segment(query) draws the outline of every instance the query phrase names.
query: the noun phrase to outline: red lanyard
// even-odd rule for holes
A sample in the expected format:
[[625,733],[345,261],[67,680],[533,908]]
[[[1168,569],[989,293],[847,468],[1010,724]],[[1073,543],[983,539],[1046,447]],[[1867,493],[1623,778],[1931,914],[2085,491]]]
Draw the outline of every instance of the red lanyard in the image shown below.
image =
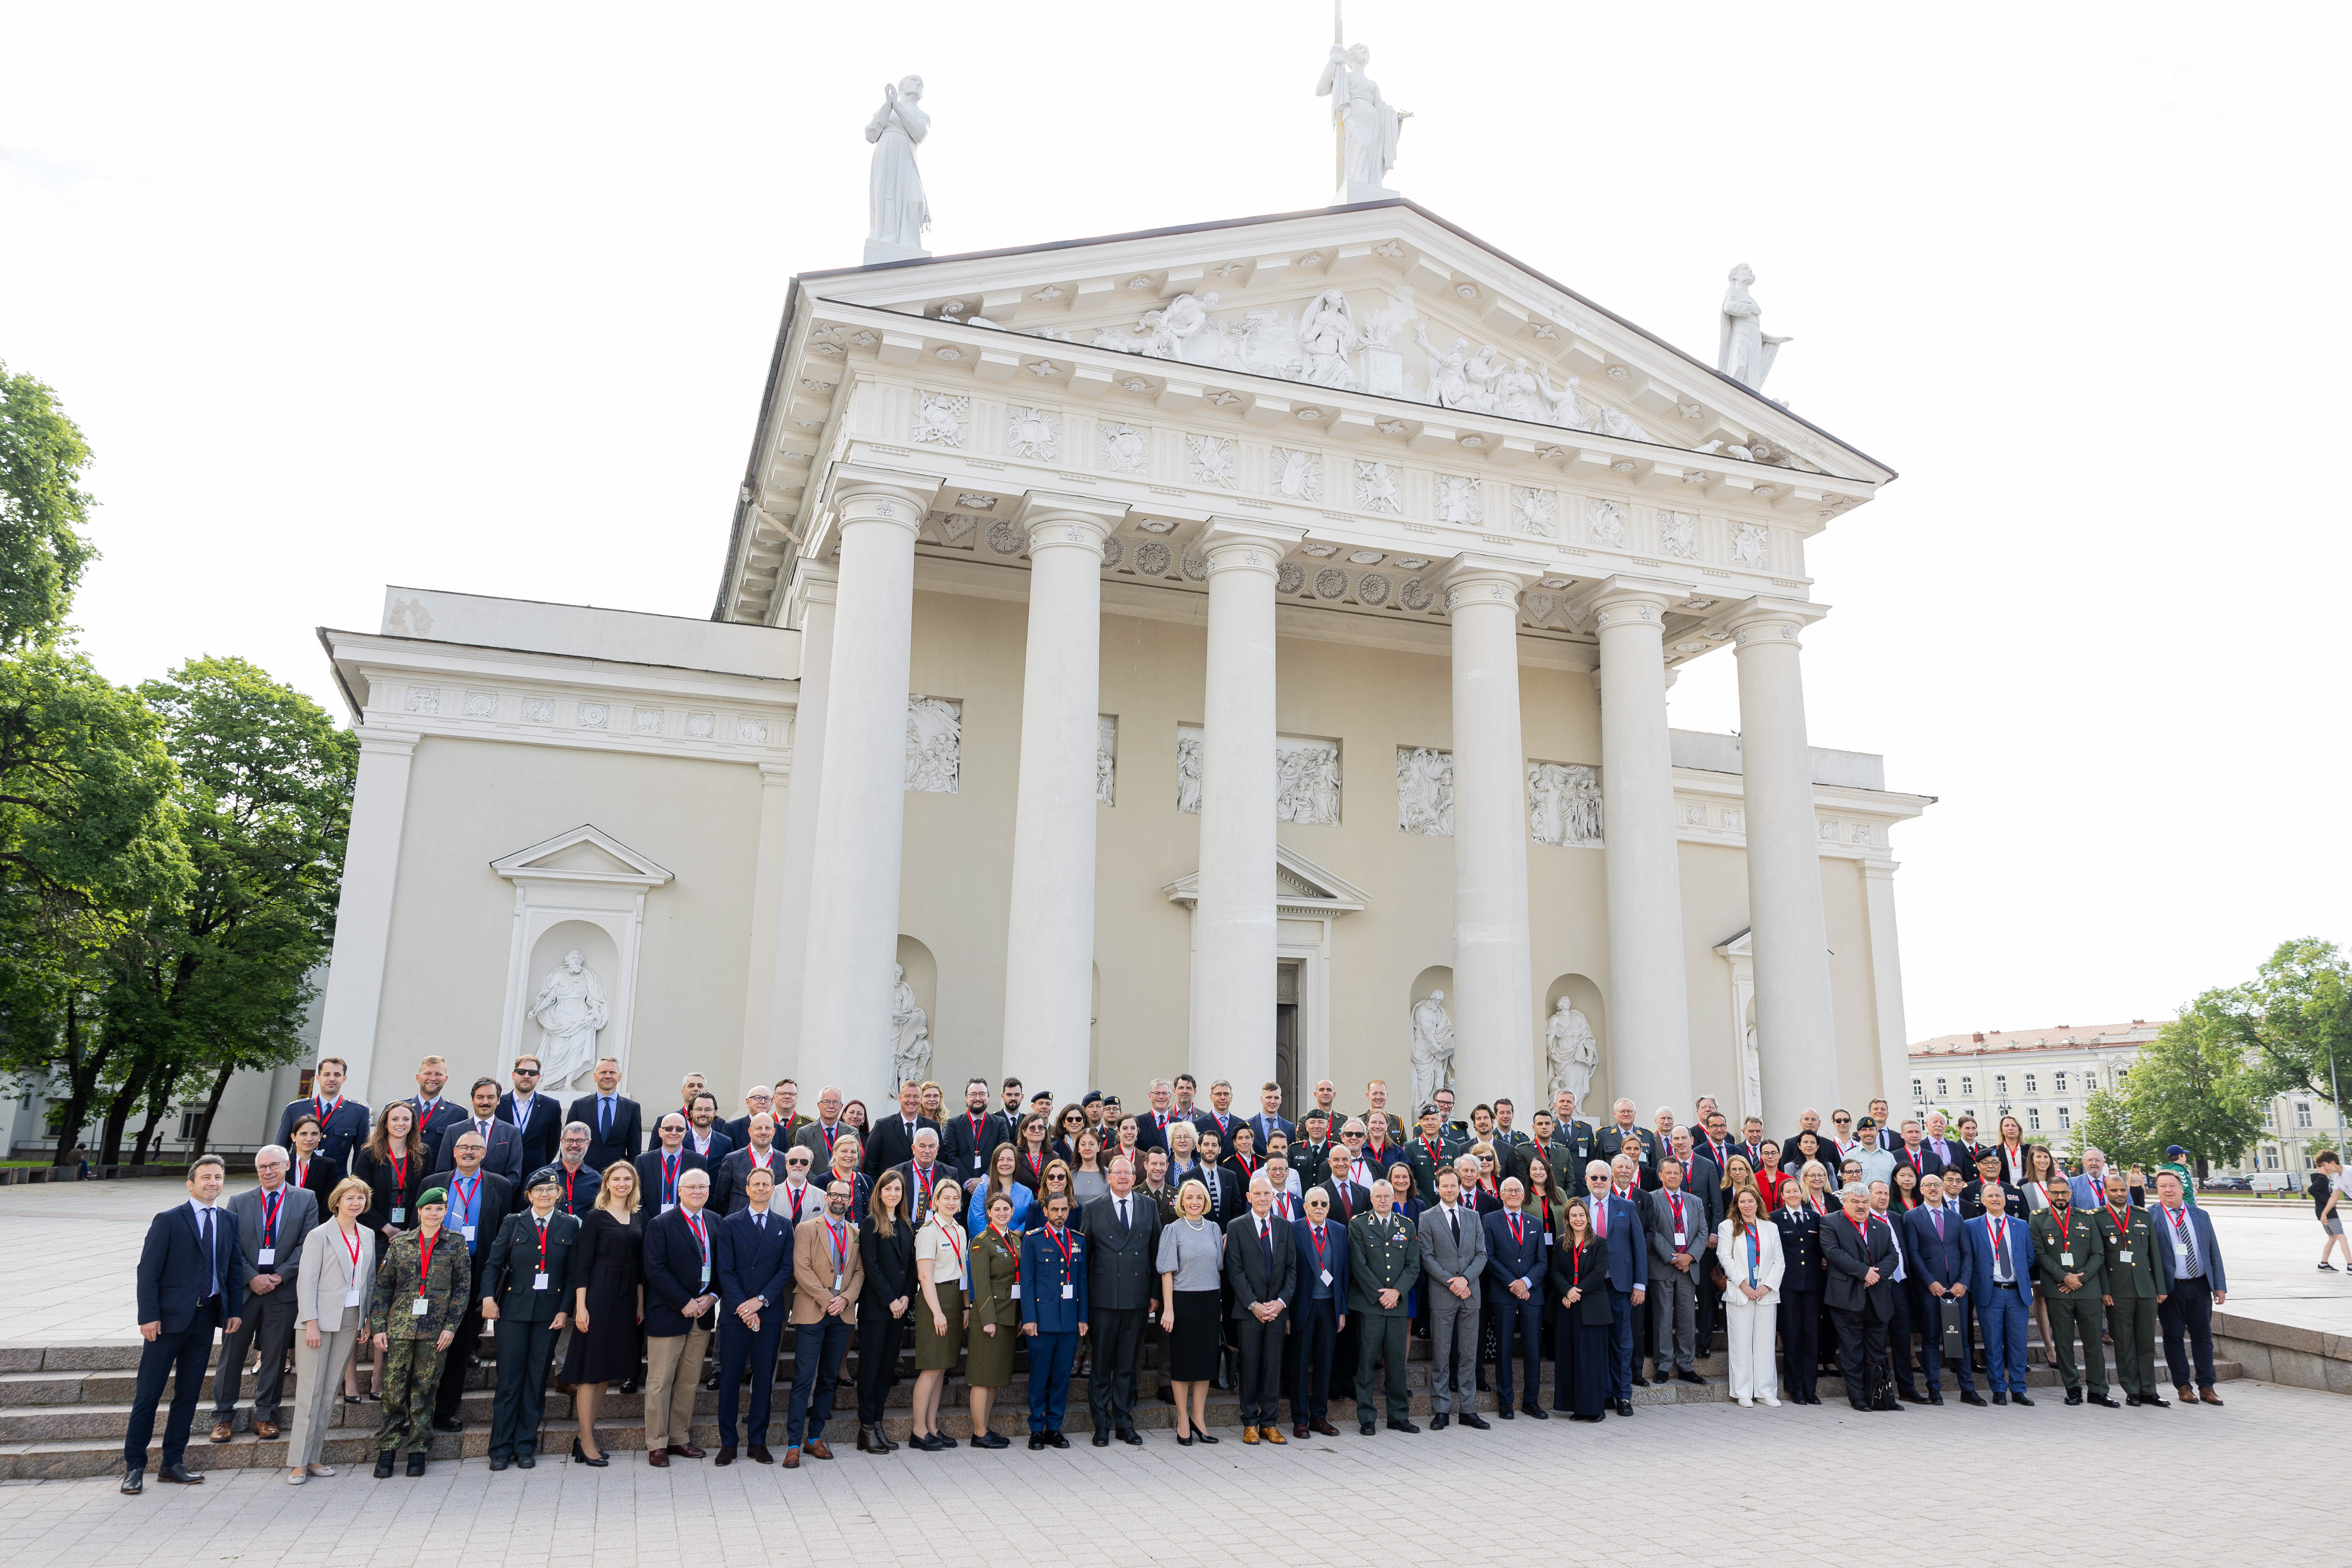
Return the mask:
[[425,1293],[429,1279],[429,1273],[433,1251],[438,1237],[437,1232],[433,1236],[424,1237],[421,1244],[420,1279],[418,1291],[420,1298]]
[[1017,1288],[1020,1281],[1021,1263],[1021,1249],[1011,1242],[1008,1233],[1001,1226],[992,1223],[988,1228],[991,1234],[996,1237],[1001,1247],[1011,1261],[1013,1268],[1013,1284]]
[[[576,1168],[566,1167],[564,1177],[566,1196],[566,1211],[571,1212],[574,1202],[574,1186],[577,1172]],[[541,1248],[543,1263],[545,1226],[541,1224]]]
[[392,1171],[394,1176],[394,1197],[404,1196],[406,1183],[405,1172],[408,1162],[404,1155],[395,1154],[391,1157]]
[[972,1135],[975,1151],[979,1148],[987,1120],[986,1114],[968,1114],[967,1121]]
[[1029,1152],[1025,1157],[1032,1167],[1033,1174],[1042,1181],[1043,1152]]
[[357,1284],[360,1271],[360,1262],[362,1247],[362,1235],[355,1227],[345,1239],[345,1244],[350,1254],[353,1282]]
[[665,1152],[663,1159],[664,1182],[662,1202],[668,1203],[675,1202],[680,1155],[674,1153]]
[[542,1219],[535,1221],[538,1236],[539,1259],[537,1272],[543,1274],[547,1272],[547,1253],[549,1231],[549,1224],[547,1220]]
[[1517,1211],[1511,1211],[1508,1216],[1512,1230],[1515,1246],[1524,1245],[1524,1230],[1520,1214]]
[[829,1215],[825,1220],[826,1230],[831,1242],[837,1269],[845,1269],[846,1255],[846,1237],[844,1229],[836,1227]]
[[950,1246],[960,1275],[963,1269],[963,1249],[945,1223],[941,1223],[938,1227],[940,1237]]
[[1440,1144],[1433,1142],[1429,1138],[1424,1138],[1421,1141],[1433,1164],[1438,1163],[1442,1157]]
[[926,1207],[929,1205],[934,1178],[934,1172],[921,1167],[917,1167],[915,1173],[921,1198]]
[[263,1194],[262,1202],[265,1215],[261,1244],[265,1247],[274,1247],[277,1218],[285,1200],[282,1187],[277,1194]]
[[2118,1239],[2128,1242],[2130,1231],[2130,1219],[2128,1206],[2121,1210],[2116,1209],[2110,1205],[2106,1210],[2114,1220],[2118,1233]]
[[2063,1210],[2053,1204],[2050,1210],[2053,1226],[2059,1231],[2059,1240],[2062,1247],[2068,1247],[2071,1226],[2071,1208]]
[[685,1218],[696,1237],[703,1264],[707,1267],[709,1261],[709,1250],[708,1237],[698,1213],[689,1213]]
[[1994,1217],[1990,1222],[1990,1226],[1993,1247],[1997,1255],[2005,1249],[2005,1218]]
[[1310,1237],[1319,1268],[1325,1257],[1327,1248],[1327,1237],[1321,1225],[1310,1226]]
[[1066,1277],[1073,1261],[1073,1251],[1066,1231],[1057,1231],[1050,1226],[1045,1229],[1048,1239],[1055,1245],[1064,1259]]
[[314,1097],[314,1110],[323,1130],[331,1121],[333,1116],[339,1112],[344,1099],[339,1095],[335,1101],[331,1106]]
[[761,1170],[770,1170],[773,1160],[773,1151],[772,1146],[765,1151],[756,1150],[748,1151],[750,1167]]
[[1849,1219],[1849,1223],[1853,1225],[1864,1251],[1864,1259],[1867,1263],[1869,1249],[1867,1231],[1869,1223],[1867,1213],[1863,1220],[1857,1221]]
[[2164,1212],[2169,1223],[2175,1230],[2177,1238],[2186,1245],[2189,1228],[2186,1224],[2186,1206],[2179,1210],[2165,1208]]
[[1677,1194],[1670,1194],[1669,1201],[1674,1216],[1676,1231],[1686,1233],[1687,1228],[1683,1208],[1683,1199]]

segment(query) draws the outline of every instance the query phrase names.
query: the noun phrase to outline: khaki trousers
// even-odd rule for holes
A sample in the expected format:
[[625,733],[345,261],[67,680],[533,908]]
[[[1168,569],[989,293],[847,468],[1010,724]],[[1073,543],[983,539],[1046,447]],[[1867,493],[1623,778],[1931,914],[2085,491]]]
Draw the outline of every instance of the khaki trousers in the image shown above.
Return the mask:
[[646,1451],[650,1453],[667,1446],[689,1444],[699,1370],[711,1331],[698,1321],[684,1336],[648,1337],[646,1342],[648,1374],[644,1401]]
[[[287,1457],[287,1468],[318,1463],[341,1394],[343,1375],[360,1334],[359,1328],[320,1331],[320,1345],[316,1351],[308,1347],[303,1331],[298,1326],[294,1337],[296,1351],[296,1377],[292,1420]],[[358,1321],[360,1313],[347,1310],[347,1315]]]

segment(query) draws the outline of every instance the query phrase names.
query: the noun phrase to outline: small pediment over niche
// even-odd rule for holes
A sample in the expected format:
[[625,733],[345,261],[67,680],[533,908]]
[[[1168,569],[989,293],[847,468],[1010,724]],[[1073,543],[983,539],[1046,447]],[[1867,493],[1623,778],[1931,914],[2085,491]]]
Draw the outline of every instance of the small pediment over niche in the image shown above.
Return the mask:
[[[1361,910],[1369,902],[1366,892],[1278,843],[1276,849],[1275,882],[1277,905],[1286,909],[1311,910],[1328,913],[1342,913]],[[1197,900],[1199,877],[1197,872],[1166,885],[1162,890],[1171,902],[1191,903]]]
[[1714,946],[1713,951],[1718,954],[1730,959],[1753,959],[1752,929],[1743,929],[1740,932]]
[[588,882],[656,887],[674,879],[671,871],[592,826],[583,825],[490,862],[495,874],[514,880]]

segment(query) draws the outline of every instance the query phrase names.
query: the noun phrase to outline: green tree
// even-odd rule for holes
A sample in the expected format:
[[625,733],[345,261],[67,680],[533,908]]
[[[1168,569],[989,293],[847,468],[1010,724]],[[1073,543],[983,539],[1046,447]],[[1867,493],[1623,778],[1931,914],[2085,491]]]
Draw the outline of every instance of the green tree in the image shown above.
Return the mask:
[[81,534],[91,501],[75,482],[91,457],[80,431],[58,408],[51,389],[26,374],[11,375],[0,362],[0,652],[54,645],[64,632],[64,619],[79,578],[97,552]]
[[2141,1051],[2122,1089],[2126,1131],[2147,1149],[2158,1152],[2178,1142],[2198,1162],[2231,1163],[2260,1136],[2263,1096],[2239,1026],[2234,992],[2215,989],[2199,995]]
[[[314,988],[309,975],[329,954],[358,752],[357,741],[306,697],[242,659],[205,657],[140,689],[178,767],[177,802],[194,876],[185,889],[158,900],[110,943],[106,1005],[109,1030],[134,1042],[138,1096],[148,1108],[133,1159],[143,1160],[162,1116],[184,1089],[205,1092],[193,1152],[202,1152],[223,1092],[236,1072],[290,1061]],[[117,1102],[127,1114],[132,1089],[128,1078]]]
[[2071,1152],[2078,1162],[2086,1148],[2096,1147],[2104,1152],[2110,1165],[2118,1169],[2152,1164],[2164,1145],[2152,1142],[2134,1126],[2128,1095],[2118,1088],[2094,1090],[2076,1122]]
[[2313,937],[2284,942],[2260,968],[2256,979],[2231,992],[2230,1018],[2255,1063],[2257,1089],[2264,1099],[2290,1091],[2305,1092],[2334,1105],[2340,1080],[2352,1078],[2352,967],[2334,945]]

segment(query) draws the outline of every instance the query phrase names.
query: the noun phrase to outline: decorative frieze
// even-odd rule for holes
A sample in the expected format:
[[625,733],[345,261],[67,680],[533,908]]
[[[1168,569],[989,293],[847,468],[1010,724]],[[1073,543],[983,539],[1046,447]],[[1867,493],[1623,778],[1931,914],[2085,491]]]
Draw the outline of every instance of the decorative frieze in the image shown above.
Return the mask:
[[1400,746],[1396,749],[1397,818],[1400,832],[1433,837],[1453,837],[1454,760],[1451,751]]
[[961,702],[912,693],[908,700],[905,790],[914,793],[957,794],[960,781]]

